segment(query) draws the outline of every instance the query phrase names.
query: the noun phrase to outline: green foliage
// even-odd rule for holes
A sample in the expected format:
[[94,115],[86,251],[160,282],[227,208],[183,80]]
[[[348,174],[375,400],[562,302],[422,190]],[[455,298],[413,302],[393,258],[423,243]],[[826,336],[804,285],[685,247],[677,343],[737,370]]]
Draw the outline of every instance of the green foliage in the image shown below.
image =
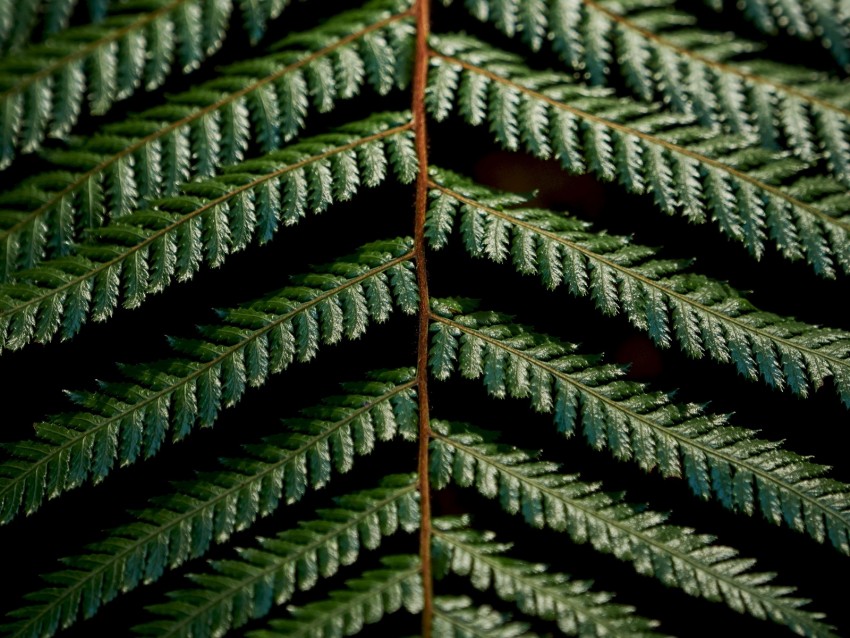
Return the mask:
[[435,487],[445,487],[450,480],[463,487],[473,487],[484,496],[498,499],[502,508],[509,513],[521,515],[529,525],[564,531],[577,543],[589,543],[597,550],[631,562],[639,573],[654,576],[668,586],[680,588],[690,595],[723,601],[737,611],[787,624],[803,636],[828,635],[829,629],[818,622],[820,615],[799,610],[808,601],[786,596],[788,589],[765,584],[771,580],[770,574],[755,574],[749,571],[753,561],[739,558],[733,549],[712,544],[710,535],[697,534],[691,529],[665,524],[666,515],[626,503],[618,496],[601,492],[598,485],[582,481],[578,476],[560,473],[558,464],[537,459],[540,453],[530,453],[511,446],[502,448],[486,441],[478,432],[461,426],[454,428],[443,422],[436,422],[432,448],[431,474]]
[[123,292],[124,308],[137,308],[149,293],[163,291],[173,280],[188,281],[205,262],[219,267],[230,253],[245,249],[255,236],[260,244],[271,240],[279,225],[295,225],[309,212],[320,213],[336,200],[350,199],[362,184],[374,188],[386,178],[389,163],[403,182],[412,179],[415,163],[409,136],[409,127],[401,116],[384,114],[256,158],[226,169],[220,177],[184,185],[181,195],[155,200],[150,208],[142,209],[92,231],[70,256],[57,258],[17,274],[14,282],[0,285],[0,348],[19,349],[32,341],[47,342],[60,330],[66,340],[76,334],[89,317],[102,322],[111,316]]
[[481,379],[492,397],[530,398],[535,411],[553,413],[557,430],[570,437],[580,423],[588,443],[597,449],[608,448],[617,458],[635,460],[645,471],[656,470],[667,476],[685,477],[694,493],[703,498],[715,497],[728,508],[752,514],[759,507],[767,520],[779,525],[783,522],[823,543],[827,536],[839,551],[850,555],[850,486],[820,478],[827,470],[769,441],[756,439],[754,431],[726,426],[726,416],[704,414],[699,406],[676,404],[664,393],[648,393],[643,385],[624,381],[624,368],[600,363],[600,356],[576,354],[576,345],[568,345],[509,322],[509,318],[493,313],[458,314],[465,304],[435,301],[437,314],[433,322],[432,371],[439,380],[447,378],[455,366],[466,378]]
[[379,622],[385,615],[403,608],[415,614],[422,610],[422,594],[418,560],[412,556],[389,556],[382,559],[384,569],[364,573],[360,578],[348,581],[346,589],[331,592],[327,600],[317,601],[300,608],[290,608],[291,619],[270,621],[268,628],[247,633],[250,638],[271,638],[279,636],[300,636],[320,638],[330,635],[350,636],[359,633],[365,625]]
[[488,122],[496,141],[511,151],[523,147],[541,158],[557,157],[568,171],[580,172],[590,170],[606,181],[616,180],[635,193],[651,192],[657,203],[665,212],[682,214],[699,224],[711,217],[727,235],[745,244],[755,257],[762,257],[768,235],[788,259],[805,258],[822,276],[833,277],[837,266],[850,273],[850,229],[845,200],[833,211],[831,195],[843,189],[825,176],[815,181],[803,176],[807,164],[714,129],[696,126],[694,116],[662,112],[657,105],[619,98],[574,82],[568,75],[538,73],[523,65],[520,58],[465,36],[445,36],[435,39],[437,55],[432,58],[430,109],[437,121],[444,119],[454,103],[472,126]]
[[528,624],[509,621],[510,616],[486,605],[479,607],[474,606],[470,598],[464,597],[444,597],[435,599],[434,630],[435,635],[444,636],[448,638],[514,638],[518,636],[536,638],[537,634],[528,631]]
[[[291,34],[278,42],[277,52],[221,69],[215,79],[172,97],[167,105],[160,105],[105,128],[93,138],[73,140],[71,148],[47,152],[51,165],[49,179],[32,179],[0,197],[0,257],[3,265],[0,278],[7,279],[19,268],[32,268],[48,254],[61,257],[71,252],[71,246],[82,231],[96,229],[109,220],[126,217],[141,205],[155,203],[158,197],[180,195],[182,184],[195,176],[214,177],[220,167],[242,162],[252,139],[262,139],[263,150],[273,152],[292,139],[303,128],[308,111],[328,112],[339,99],[351,99],[369,82],[381,95],[405,81],[409,25],[401,23],[402,2],[383,2],[368,10],[351,13],[308,33]],[[337,86],[334,74],[348,67],[344,82]],[[364,68],[374,66],[378,72],[366,74]]]
[[[341,497],[336,509],[320,511],[317,519],[300,523],[297,529],[284,531],[269,539],[258,539],[259,547],[239,549],[239,559],[211,563],[212,572],[189,575],[196,588],[167,594],[173,601],[149,608],[156,615],[169,617],[135,628],[141,634],[185,636],[215,633],[221,627],[238,627],[267,614],[272,604],[279,605],[289,600],[296,590],[307,591],[314,587],[320,578],[332,577],[340,568],[358,561],[360,548],[374,550],[379,547],[382,537],[393,534],[400,528],[408,532],[418,529],[420,516],[412,477],[396,476],[383,480],[384,487]],[[399,606],[388,603],[388,612],[395,611]],[[405,597],[408,604],[413,604],[410,591]]]
[[573,580],[564,574],[550,572],[547,565],[530,563],[503,555],[511,548],[509,544],[495,542],[493,532],[481,532],[468,528],[468,519],[443,519],[434,520],[434,562],[438,577],[444,576],[450,572],[469,577],[473,586],[479,590],[486,590],[492,587],[501,599],[514,602],[520,610],[531,616],[556,621],[560,630],[566,634],[593,637],[609,635],[654,637],[652,630],[658,623],[635,616],[633,608],[609,604],[610,594],[590,591],[590,583]]
[[[724,128],[737,134],[752,134],[756,129],[764,145],[778,149],[780,135],[789,140],[791,152],[808,161],[815,159],[820,148],[827,154],[835,176],[846,183],[850,176],[850,139],[844,122],[847,116],[847,85],[824,74],[747,55],[759,51],[761,45],[721,31],[697,30],[695,17],[678,10],[674,1],[593,2],[523,3],[517,1],[466,0],[471,12],[482,20],[490,20],[507,35],[517,34],[536,51],[546,41],[569,66],[586,73],[594,84],[604,84],[616,69],[635,94],[648,101],[660,96],[678,111],[694,114],[703,126]],[[829,3],[772,2],[748,2],[748,10],[766,31],[776,31],[775,16],[791,30],[811,38],[818,27],[805,22],[814,15],[816,24],[827,21],[844,34],[829,43],[844,66],[850,61],[850,51],[846,50],[847,24],[835,25]]]
[[[198,67],[203,60],[221,47],[233,7],[230,0],[142,0],[131,3],[116,3],[114,10],[98,23],[61,31],[44,43],[31,45],[0,61],[0,169],[11,162],[18,147],[24,152],[39,148],[46,134],[64,138],[77,121],[87,96],[91,113],[98,114],[108,112],[114,101],[130,97],[143,86],[148,90],[161,86],[174,67],[188,72]],[[280,14],[289,0],[275,0],[262,4],[247,3],[246,19],[261,25]],[[262,35],[262,29],[249,29],[254,39]],[[35,3],[18,3],[32,10]]]
[[[810,637],[850,631],[816,580],[840,577],[850,554],[850,490],[846,471],[802,453],[824,443],[807,432],[780,440],[794,420],[766,404],[850,409],[850,332],[840,309],[850,270],[850,15],[840,0],[706,0],[705,5],[674,0],[367,0],[355,3],[273,0],[0,0],[0,366],[10,386],[52,393],[54,377],[82,388],[25,434],[10,415],[0,454],[0,527],[6,559],[55,561],[35,585],[30,567],[3,566],[8,579],[26,583],[4,603],[4,636],[42,638],[77,630],[87,634],[207,637],[410,635],[445,638],[569,635],[640,637],[701,632],[702,613]],[[591,182],[635,210],[622,221],[587,220],[523,190],[521,165],[556,169],[564,191]],[[620,334],[644,335],[681,369],[681,400],[666,383],[643,382],[616,353]],[[500,147],[510,154],[508,190],[477,156]],[[781,264],[781,296],[761,295],[760,260]],[[808,284],[833,292],[827,314],[797,304]],[[828,560],[802,574],[782,561],[800,550]],[[146,352],[151,334],[184,334],[184,323],[199,321],[194,337],[168,337],[168,349]],[[818,62],[794,67],[780,49],[789,41]],[[718,269],[716,256],[740,250],[744,273]],[[734,418],[699,402],[716,398],[745,412]],[[9,394],[3,408],[29,415],[32,402]],[[139,343],[119,372],[103,371],[102,360],[120,358]],[[598,318],[604,328],[583,333],[582,313]],[[44,382],[28,363],[46,360],[52,369]],[[59,507],[70,534],[48,527]],[[699,242],[689,242],[687,224],[703,224]],[[657,209],[678,218],[644,224]],[[721,396],[737,380],[740,397]],[[652,234],[669,223],[671,240]]]
[[[212,543],[224,543],[234,532],[251,526],[257,518],[271,515],[282,503],[293,503],[304,497],[307,487],[320,488],[329,482],[334,471],[345,473],[351,469],[357,456],[369,454],[377,441],[385,441],[399,435],[411,439],[417,427],[409,371],[375,373],[371,381],[347,384],[348,395],[332,398],[298,418],[286,422],[292,432],[247,445],[244,456],[221,460],[218,471],[201,474],[194,480],[173,485],[172,491],[153,498],[147,509],[133,515],[133,520],[110,531],[105,539],[89,546],[84,554],[64,560],[68,568],[45,577],[54,586],[27,596],[35,604],[16,611],[17,622],[6,627],[16,635],[42,635],[73,624],[79,612],[86,618],[93,616],[103,604],[143,583],[151,583],[190,558],[204,555]],[[416,496],[410,478],[387,477],[380,488],[339,498],[339,508],[320,513],[321,519],[343,524],[336,544],[347,549],[338,558],[344,565],[354,561],[360,538],[369,549],[399,524],[408,531],[416,517]],[[219,624],[245,623],[245,611],[231,609],[236,593],[231,587],[223,593],[216,608],[191,611],[180,606],[178,620],[216,634]],[[309,582],[302,570],[313,565],[315,531],[326,530],[326,523],[305,523],[300,531],[282,533],[283,540],[302,539],[299,545],[300,582]],[[291,591],[286,582],[271,579],[275,600]],[[332,558],[322,553],[321,572],[328,576]],[[332,537],[321,541],[328,552],[332,551]],[[268,555],[250,554],[259,561]],[[255,615],[262,615],[258,602]],[[170,607],[159,610],[166,615]]]
[[472,256],[484,255],[499,263],[511,258],[516,269],[525,274],[539,273],[547,288],[566,284],[574,295],[590,295],[602,313],[613,315],[622,312],[663,347],[670,347],[674,337],[689,355],[698,358],[706,354],[721,362],[733,362],[741,375],[781,387],[787,384],[793,392],[806,396],[811,386],[820,387],[830,370],[842,400],[850,407],[850,353],[846,346],[850,333],[806,325],[795,320],[759,311],[726,284],[689,272],[687,260],[656,260],[656,250],[632,242],[629,238],[587,232],[582,223],[548,211],[518,208],[515,196],[501,194],[435,169],[427,229],[433,248],[441,248],[448,242],[458,207],[463,211],[459,227],[465,247]]
[[174,441],[187,436],[195,425],[213,426],[222,408],[237,404],[248,387],[263,386],[269,374],[280,373],[294,361],[305,362],[315,357],[322,343],[331,344],[363,335],[370,321],[386,322],[395,304],[406,313],[415,312],[417,301],[416,287],[412,274],[410,240],[398,240],[371,244],[352,257],[315,269],[309,274],[293,278],[292,286],[242,307],[220,311],[221,323],[200,327],[200,339],[172,339],[175,359],[124,368],[126,382],[102,384],[98,393],[72,393],[73,400],[82,407],[81,411],[59,415],[36,427],[37,440],[12,443],[6,449],[17,460],[0,465],[0,472],[5,479],[0,487],[0,520],[9,522],[19,510],[32,514],[46,497],[53,498],[90,480],[98,482],[111,472],[116,462],[122,466],[157,454],[169,430]]

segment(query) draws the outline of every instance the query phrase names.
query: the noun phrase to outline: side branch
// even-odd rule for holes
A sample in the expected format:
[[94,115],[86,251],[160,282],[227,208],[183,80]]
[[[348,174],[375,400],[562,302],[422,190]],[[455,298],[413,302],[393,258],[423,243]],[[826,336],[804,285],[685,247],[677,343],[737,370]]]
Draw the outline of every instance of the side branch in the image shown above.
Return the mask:
[[425,250],[426,246],[425,225],[427,212],[428,178],[427,130],[425,100],[429,59],[428,39],[430,23],[430,13],[429,0],[417,0],[414,9],[416,21],[416,45],[412,93],[412,107],[416,147],[419,171],[416,183],[414,249],[420,302],[417,353],[417,375],[419,406],[419,437],[418,470],[420,489],[421,524],[420,529],[420,553],[423,587],[422,638],[430,638],[433,610],[433,582],[431,570],[431,519],[428,451],[431,433],[429,412],[428,373],[428,342],[430,309]]

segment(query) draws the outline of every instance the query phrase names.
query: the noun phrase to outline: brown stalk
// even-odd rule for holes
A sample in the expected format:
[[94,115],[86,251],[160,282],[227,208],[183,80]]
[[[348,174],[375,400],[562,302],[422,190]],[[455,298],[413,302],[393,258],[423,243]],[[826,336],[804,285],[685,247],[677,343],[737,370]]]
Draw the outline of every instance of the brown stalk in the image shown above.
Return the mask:
[[421,515],[420,536],[420,554],[423,589],[422,638],[430,638],[433,612],[433,582],[431,568],[431,516],[429,474],[429,444],[431,436],[427,379],[428,371],[428,342],[430,307],[427,276],[424,232],[427,208],[428,178],[427,128],[425,108],[425,96],[429,58],[428,39],[430,23],[430,13],[429,0],[417,0],[414,9],[416,24],[416,43],[412,90],[412,105],[415,139],[419,171],[416,184],[414,250],[420,301],[417,355],[417,377],[419,409],[419,438],[418,467]]

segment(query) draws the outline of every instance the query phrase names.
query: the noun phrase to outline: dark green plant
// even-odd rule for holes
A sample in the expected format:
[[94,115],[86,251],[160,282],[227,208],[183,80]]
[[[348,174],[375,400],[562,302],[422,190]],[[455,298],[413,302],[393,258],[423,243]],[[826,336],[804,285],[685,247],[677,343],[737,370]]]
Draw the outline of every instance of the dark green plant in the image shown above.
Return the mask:
[[[850,86],[841,76],[850,59],[850,14],[841,0],[748,0],[739,9],[714,0],[700,6],[667,0],[375,0],[325,16],[321,3],[238,2],[238,20],[229,1],[75,2],[0,2],[0,165],[25,178],[0,192],[0,353],[20,363],[40,344],[106,334],[100,349],[121,348],[139,335],[87,324],[117,325],[156,293],[185,288],[198,273],[222,268],[201,303],[222,307],[190,337],[169,337],[170,355],[137,359],[88,389],[68,393],[75,406],[40,421],[31,437],[9,438],[0,466],[0,519],[10,540],[32,514],[32,529],[64,503],[84,520],[133,467],[145,488],[107,501],[111,528],[99,533],[69,516],[86,539],[37,589],[6,600],[5,636],[52,636],[103,611],[112,634],[204,636],[352,635],[375,623],[380,635],[420,631],[426,636],[654,636],[677,624],[678,591],[712,603],[811,637],[840,634],[812,596],[828,576],[841,583],[850,549],[850,488],[826,467],[771,432],[692,401],[712,399],[715,389],[688,377],[678,379],[686,399],[629,377],[628,367],[572,343],[587,338],[568,319],[585,307],[695,361],[720,378],[742,375],[755,396],[797,395],[799,405],[832,400],[850,408],[850,338],[837,311],[831,328],[763,309],[694,259],[701,247],[674,240],[656,248],[468,177],[428,161],[483,135],[510,152],[558,162],[568,175],[589,173],[639,210],[626,221],[635,233],[654,208],[706,227],[700,239],[710,252],[748,250],[753,274],[762,259],[797,261],[783,297],[793,300],[806,281],[829,280],[834,299],[844,300],[850,264]],[[793,587],[727,545],[738,542],[689,526],[719,503],[768,544],[784,531],[758,528],[748,515],[797,532],[789,552],[821,543],[835,558]],[[605,560],[575,575],[561,549],[585,543],[574,555],[610,554],[639,575],[619,588]],[[663,583],[660,623],[627,604],[639,579]],[[806,47],[812,59],[832,53],[832,71],[783,63],[778,41]],[[300,265],[300,276],[271,267],[234,270],[235,252],[249,259],[264,252]],[[537,283],[534,303],[496,282],[507,268]],[[332,367],[322,363],[327,346],[357,339],[367,348]],[[107,615],[113,599],[135,597],[147,610],[128,619]],[[502,418],[471,389],[477,379],[488,394],[524,417]],[[746,34],[768,33],[761,42],[711,28],[713,9]],[[280,389],[273,406],[248,411],[263,385]],[[452,273],[435,296],[425,258]],[[226,286],[268,286],[234,305]],[[193,441],[215,446],[219,436],[231,450],[216,462]],[[625,463],[608,477],[604,466],[579,474],[607,454]],[[488,281],[470,274],[471,257],[493,262]],[[50,551],[47,528],[18,554]],[[650,502],[645,505],[618,491],[626,476]],[[347,226],[328,214],[346,206],[363,220]],[[782,567],[783,553],[768,545],[759,552],[769,565]],[[286,243],[303,225],[315,229],[309,244]],[[297,380],[312,359],[320,387]],[[117,100],[145,105],[138,113],[117,113]],[[618,602],[586,578],[615,584]],[[674,490],[682,478],[703,506]],[[672,514],[651,502],[656,496],[675,500]],[[76,362],[55,358],[71,379]],[[607,350],[617,344],[606,334],[594,336]],[[7,569],[7,585],[29,570]],[[300,394],[325,397],[309,408]],[[225,426],[239,413],[239,432]]]

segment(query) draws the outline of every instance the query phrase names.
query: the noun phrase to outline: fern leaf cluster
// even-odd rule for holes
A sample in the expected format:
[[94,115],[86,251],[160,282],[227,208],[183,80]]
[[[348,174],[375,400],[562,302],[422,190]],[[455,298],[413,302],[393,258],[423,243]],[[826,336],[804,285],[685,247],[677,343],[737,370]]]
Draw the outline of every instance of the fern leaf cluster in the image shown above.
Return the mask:
[[[820,73],[755,57],[761,46],[721,31],[695,30],[697,17],[679,10],[674,1],[620,3],[577,0],[563,3],[470,2],[470,9],[482,20],[489,20],[508,35],[518,34],[535,51],[546,41],[569,67],[584,72],[592,83],[601,84],[616,70],[636,94],[647,101],[660,96],[679,112],[693,113],[704,127],[723,127],[730,132],[751,136],[757,133],[764,145],[775,148],[785,140],[793,153],[810,162],[825,152],[836,177],[846,183],[850,174],[850,139],[848,135],[847,84]],[[775,10],[783,10],[790,3],[771,3]],[[846,32],[839,43],[845,47],[850,41]],[[812,14],[798,8],[797,17]]]
[[377,623],[386,615],[397,611],[402,608],[414,613],[420,611],[422,606],[421,582],[418,576],[419,568],[417,558],[413,556],[392,556],[381,559],[385,569],[365,572],[360,578],[348,581],[346,589],[331,592],[328,601],[317,601],[303,607],[290,609],[291,618],[270,621],[268,628],[247,633],[252,638],[270,638],[278,636],[291,636],[320,637],[330,635],[355,635],[364,629],[364,625]]
[[403,181],[410,181],[415,165],[409,138],[409,126],[401,116],[390,115],[361,122],[315,140],[308,140],[233,167],[219,178],[185,185],[182,195],[156,201],[153,208],[140,210],[93,232],[72,256],[55,259],[18,274],[14,283],[3,285],[0,338],[7,349],[18,349],[32,341],[47,342],[61,329],[64,339],[73,336],[88,318],[103,321],[112,314],[122,293],[124,307],[138,307],[148,293],[161,291],[174,279],[182,282],[192,277],[204,262],[219,267],[230,253],[243,250],[255,236],[261,244],[270,240],[280,224],[295,225],[308,211],[321,212],[335,200],[351,198],[362,184],[375,187],[384,180],[390,163]]
[[[79,3],[75,0],[50,0],[43,2],[16,3],[9,0],[4,0],[0,5],[0,51],[5,52],[12,51],[30,42],[39,40],[43,36],[48,36],[66,29],[75,12],[84,12],[91,23],[103,21],[109,6],[108,0],[90,0],[85,3]],[[43,33],[38,34],[39,27]]]
[[659,112],[655,107],[622,99],[612,100],[605,94],[575,84],[567,75],[535,73],[516,57],[464,36],[440,38],[433,64],[431,111],[439,122],[455,104],[470,125],[488,124],[497,142],[514,151],[522,146],[540,158],[557,157],[566,168],[575,172],[592,171],[604,180],[618,180],[634,193],[651,192],[664,211],[681,214],[698,223],[712,216],[723,232],[745,244],[756,257],[762,256],[768,235],[788,259],[806,258],[820,275],[834,277],[836,266],[850,271],[850,227],[839,203],[838,214],[830,210],[831,197],[840,187],[830,187],[829,177],[813,182],[801,176],[805,167],[795,160],[695,126],[692,117]]
[[752,561],[739,558],[734,550],[712,544],[710,536],[696,534],[693,530],[665,524],[665,515],[627,504],[618,497],[600,491],[598,486],[558,472],[557,464],[538,460],[536,455],[511,447],[501,449],[487,442],[472,430],[453,433],[450,424],[434,423],[436,433],[432,443],[432,475],[435,485],[444,486],[451,480],[464,487],[473,487],[489,498],[498,498],[501,508],[512,514],[520,514],[530,525],[564,531],[577,543],[589,542],[597,550],[631,562],[638,572],[655,576],[669,586],[681,588],[688,594],[723,601],[737,611],[787,624],[803,635],[824,635],[829,630],[819,624],[819,615],[799,610],[807,601],[787,596],[788,589],[769,585],[770,575],[749,572]]
[[283,532],[271,539],[259,539],[259,547],[240,549],[238,559],[212,563],[213,572],[190,576],[197,588],[193,590],[173,592],[168,595],[174,601],[153,607],[151,611],[169,619],[156,621],[136,628],[141,634],[185,636],[212,633],[219,627],[240,627],[250,619],[266,615],[272,604],[280,605],[290,599],[296,589],[307,592],[319,579],[331,577],[343,566],[355,563],[361,549],[374,550],[379,547],[382,537],[391,535],[400,529],[410,532],[419,527],[419,515],[413,483],[409,477],[390,477],[384,480],[384,487],[340,498],[338,509],[319,511],[319,519],[300,523],[298,529]]
[[538,634],[528,631],[530,625],[520,622],[512,622],[509,615],[487,605],[477,606],[467,597],[460,596],[456,597],[444,597],[435,599],[434,628],[435,634],[452,638],[514,638],[520,636],[526,636],[530,638],[537,638]]
[[[86,100],[92,113],[99,114],[107,112],[114,102],[134,94],[141,85],[150,90],[162,84],[174,68],[190,71],[221,46],[232,9],[230,0],[155,0],[138,6],[129,4],[126,10],[120,4],[99,23],[62,31],[45,43],[30,46],[0,63],[0,167],[9,165],[18,147],[24,152],[38,148],[47,134],[63,138],[76,122]],[[267,5],[246,5],[258,13],[252,20],[261,24],[278,15],[286,4],[286,0],[278,0]]]
[[624,368],[599,363],[599,356],[577,354],[575,346],[559,342],[509,322],[507,317],[485,312],[464,315],[462,303],[439,304],[433,324],[432,370],[437,378],[447,378],[455,366],[466,378],[481,378],[488,392],[495,397],[531,398],[535,410],[553,413],[558,431],[570,436],[580,423],[587,441],[596,449],[609,448],[617,458],[634,460],[645,470],[657,469],[666,476],[684,476],[697,496],[717,498],[724,506],[751,514],[759,507],[766,518],[776,524],[784,523],[823,542],[828,537],[837,550],[850,554],[850,501],[847,497],[849,486],[820,478],[826,469],[780,447],[777,443],[756,439],[754,431],[727,426],[725,415],[704,415],[697,405],[674,404],[666,394],[646,392],[642,385],[623,381]]
[[169,431],[175,441],[187,436],[196,423],[211,427],[222,408],[236,404],[249,387],[263,385],[268,375],[282,371],[294,361],[308,361],[316,355],[321,344],[360,337],[370,320],[385,321],[396,303],[404,312],[414,312],[418,300],[410,265],[410,241],[400,240],[366,246],[349,260],[336,262],[293,281],[292,286],[246,306],[221,312],[222,323],[201,328],[201,339],[174,339],[172,345],[178,356],[151,367],[133,366],[123,369],[130,384],[104,384],[98,393],[75,393],[73,398],[84,410],[59,416],[36,427],[37,440],[10,444],[8,452],[17,459],[0,466],[4,480],[0,486],[2,519],[8,521],[20,510],[33,513],[46,497],[52,498],[89,480],[98,482],[111,472],[116,462],[122,466],[157,453]]
[[[69,568],[46,577],[57,586],[37,592],[28,598],[36,604],[17,611],[18,622],[8,627],[17,635],[45,635],[75,622],[79,608],[84,617],[92,617],[102,604],[142,584],[156,581],[165,571],[206,553],[213,542],[224,542],[236,531],[251,526],[258,517],[269,516],[283,503],[294,503],[303,497],[308,486],[320,488],[330,480],[332,471],[348,472],[356,456],[371,453],[377,440],[386,440],[398,434],[410,438],[416,426],[409,371],[400,370],[373,375],[373,380],[347,386],[351,394],[333,398],[290,422],[293,432],[246,446],[245,455],[220,461],[222,471],[200,474],[195,480],[176,484],[173,491],[154,498],[148,508],[135,514],[133,521],[110,531],[105,539],[86,547],[86,553],[64,560]],[[348,556],[355,558],[359,533],[367,547],[379,539],[381,531],[393,529],[392,521],[399,521],[407,529],[416,514],[416,495],[410,480],[399,477],[385,479],[381,488],[340,499],[339,508],[326,513],[327,520],[336,521],[341,516],[356,527],[340,529],[338,544],[347,538]],[[214,608],[185,619],[189,628],[199,623],[215,634]],[[231,611],[233,590],[229,596],[222,596],[217,610],[245,619],[243,611]],[[320,530],[324,524],[305,525],[303,530]],[[291,533],[285,538],[303,538],[303,532]],[[278,596],[285,591],[283,583],[278,583]],[[305,553],[300,560],[309,561],[312,554]],[[311,467],[309,481],[305,472]],[[327,459],[332,449],[333,461]],[[323,541],[330,548],[331,539]]]
[[[748,0],[743,7],[745,16],[764,32],[773,33],[783,30],[792,35],[806,39],[822,38],[823,44],[829,49],[840,64],[846,67],[850,58],[850,29],[847,24],[850,19],[846,6],[841,3],[822,2],[821,0],[777,2],[762,0]],[[720,0],[706,0],[706,4],[717,10],[721,10],[731,3]]]
[[306,33],[290,35],[279,43],[290,45],[273,54],[223,69],[218,77],[175,97],[169,105],[154,107],[123,122],[105,127],[102,133],[90,139],[74,141],[72,148],[46,153],[54,172],[49,179],[31,180],[3,196],[0,215],[0,251],[5,279],[11,277],[18,268],[36,266],[47,253],[57,257],[69,254],[81,231],[96,229],[108,221],[127,216],[139,207],[160,197],[181,194],[183,185],[195,177],[213,178],[219,168],[244,161],[250,138],[261,139],[264,152],[279,150],[301,130],[309,110],[330,111],[339,99],[352,98],[367,81],[381,94],[403,80],[403,60],[408,58],[401,2],[382,2]]
[[482,591],[493,588],[499,598],[512,602],[522,611],[530,616],[556,621],[560,630],[567,635],[594,636],[616,635],[625,636],[653,636],[652,630],[659,623],[636,616],[633,608],[608,604],[611,594],[590,591],[589,583],[570,579],[567,575],[549,571],[547,564],[535,564],[505,556],[511,545],[494,541],[495,534],[470,529],[468,519],[436,519],[433,541],[438,578],[451,572],[469,578],[475,588]]
[[455,175],[435,173],[426,230],[435,249],[447,244],[459,208],[463,211],[459,225],[465,246],[473,256],[486,256],[499,263],[510,259],[520,272],[540,275],[547,288],[565,284],[574,295],[591,296],[599,309],[608,315],[622,312],[664,348],[675,340],[690,356],[699,357],[708,354],[718,361],[734,363],[741,374],[752,379],[760,377],[772,386],[789,386],[792,391],[805,396],[811,386],[820,387],[826,375],[833,374],[836,387],[844,402],[850,406],[850,364],[847,360],[850,332],[809,326],[795,320],[759,311],[726,284],[689,272],[686,260],[658,260],[653,249],[635,244],[627,238],[587,232],[581,223],[544,210],[516,208],[516,198],[485,189]]
[[[0,370],[6,431],[0,444],[0,560],[20,591],[4,601],[3,635],[42,638],[66,634],[220,637],[399,635],[452,638],[570,635],[586,638],[745,633],[836,637],[850,628],[828,580],[839,582],[850,553],[850,490],[840,437],[850,402],[850,333],[840,305],[850,272],[850,14],[839,0],[706,0],[362,0],[355,3],[273,0],[0,0]],[[65,404],[51,398],[70,383]]]

